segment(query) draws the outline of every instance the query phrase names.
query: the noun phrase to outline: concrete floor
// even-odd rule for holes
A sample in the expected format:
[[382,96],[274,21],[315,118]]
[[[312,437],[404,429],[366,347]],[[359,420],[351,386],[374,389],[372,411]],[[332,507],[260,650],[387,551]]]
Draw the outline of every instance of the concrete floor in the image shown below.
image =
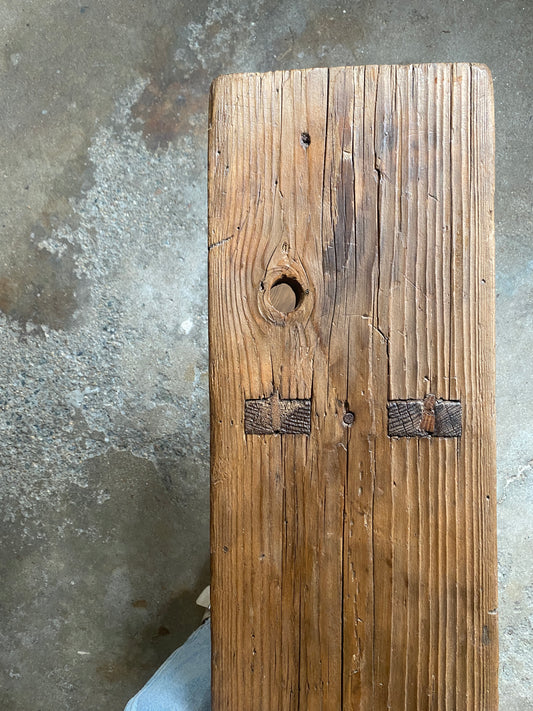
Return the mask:
[[208,580],[208,433],[206,275],[206,155],[208,86],[219,73],[348,64],[472,61],[488,63],[494,76],[497,126],[497,211],[499,516],[501,655],[501,710],[530,711],[533,703],[533,436],[531,360],[533,349],[533,259],[531,213],[532,178],[531,133],[533,6],[529,0],[334,1],[322,0],[196,2],[104,0],[6,0],[1,4],[0,223],[3,247],[0,262],[0,430],[2,437],[0,488],[0,708],[9,711],[118,710],[176,645],[181,643],[202,617],[193,600]]

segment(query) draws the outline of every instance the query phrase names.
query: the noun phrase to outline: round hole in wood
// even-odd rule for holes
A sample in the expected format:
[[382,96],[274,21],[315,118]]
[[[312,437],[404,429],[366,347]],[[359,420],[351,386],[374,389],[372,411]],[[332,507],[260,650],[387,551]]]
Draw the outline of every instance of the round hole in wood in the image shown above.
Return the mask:
[[270,290],[269,296],[272,306],[281,313],[288,314],[297,309],[303,299],[304,291],[301,285],[294,277],[284,276],[275,281]]

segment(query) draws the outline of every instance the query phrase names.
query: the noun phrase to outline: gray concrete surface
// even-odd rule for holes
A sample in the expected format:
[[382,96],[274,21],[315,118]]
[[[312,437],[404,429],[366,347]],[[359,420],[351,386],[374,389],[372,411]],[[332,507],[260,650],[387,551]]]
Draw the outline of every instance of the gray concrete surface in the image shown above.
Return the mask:
[[529,0],[461,0],[332,2],[328,0],[238,0],[133,3],[126,0],[5,0],[0,6],[0,223],[2,249],[0,259],[0,436],[0,709],[7,711],[117,710],[202,617],[193,600],[208,579],[208,438],[206,282],[206,156],[208,87],[218,73],[347,64],[471,61],[487,63],[494,74],[497,128],[497,210],[499,518],[501,651],[501,710],[522,711],[533,709],[533,451],[531,355],[533,348],[533,259],[531,213],[532,52],[533,6]]

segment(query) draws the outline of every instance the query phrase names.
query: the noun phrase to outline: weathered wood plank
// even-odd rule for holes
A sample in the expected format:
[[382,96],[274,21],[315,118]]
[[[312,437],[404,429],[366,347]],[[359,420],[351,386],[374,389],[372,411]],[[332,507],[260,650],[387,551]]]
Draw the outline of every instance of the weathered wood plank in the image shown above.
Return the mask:
[[490,74],[482,65],[437,65],[337,68],[220,77],[212,87],[209,153],[209,275],[212,474],[212,550],[213,710],[228,711],[398,710],[495,711],[497,707],[497,658],[494,393],[493,107]]

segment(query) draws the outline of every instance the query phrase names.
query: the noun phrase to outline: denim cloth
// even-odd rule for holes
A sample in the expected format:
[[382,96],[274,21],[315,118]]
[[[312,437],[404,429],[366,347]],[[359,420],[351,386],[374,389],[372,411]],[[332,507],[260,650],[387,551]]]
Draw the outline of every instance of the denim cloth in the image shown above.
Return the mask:
[[210,621],[207,621],[194,632],[163,664],[141,690],[128,703],[124,711],[210,711],[211,705],[210,676],[211,646]]

